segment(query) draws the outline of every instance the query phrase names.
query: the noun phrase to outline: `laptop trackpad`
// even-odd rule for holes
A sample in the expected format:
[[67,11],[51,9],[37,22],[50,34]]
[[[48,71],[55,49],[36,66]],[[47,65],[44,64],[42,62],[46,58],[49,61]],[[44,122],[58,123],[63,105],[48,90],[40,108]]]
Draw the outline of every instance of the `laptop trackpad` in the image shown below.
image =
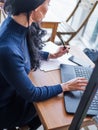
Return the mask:
[[66,82],[70,80],[71,80],[76,77],[75,70],[74,72],[74,67],[70,66],[72,65],[67,65],[63,64],[65,65],[62,64],[60,65],[61,73],[62,82]]

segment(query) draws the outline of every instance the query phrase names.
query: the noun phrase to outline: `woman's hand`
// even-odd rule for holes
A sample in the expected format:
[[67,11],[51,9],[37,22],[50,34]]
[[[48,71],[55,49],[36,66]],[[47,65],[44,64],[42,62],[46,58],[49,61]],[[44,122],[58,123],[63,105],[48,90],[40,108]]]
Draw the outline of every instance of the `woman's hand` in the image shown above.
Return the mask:
[[88,80],[83,77],[78,77],[76,78],[71,80],[65,83],[63,83],[61,84],[63,91],[70,91],[79,90],[83,90],[81,91],[85,90],[85,86],[87,85],[88,81]]
[[51,55],[50,53],[48,58],[51,59],[59,58],[60,57],[66,53],[70,52],[69,51],[69,47],[66,46],[66,48],[62,47],[59,48],[56,53],[52,54]]

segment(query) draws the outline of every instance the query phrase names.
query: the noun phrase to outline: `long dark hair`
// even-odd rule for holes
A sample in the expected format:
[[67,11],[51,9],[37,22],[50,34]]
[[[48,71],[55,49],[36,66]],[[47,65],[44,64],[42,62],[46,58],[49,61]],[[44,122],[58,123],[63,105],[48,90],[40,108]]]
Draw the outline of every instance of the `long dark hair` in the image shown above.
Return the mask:
[[[27,38],[27,42],[30,55],[31,67],[31,69],[36,70],[40,65],[40,58],[41,60],[39,53],[39,52],[42,48],[44,44],[42,40],[42,38],[46,33],[46,31],[40,28],[39,23],[32,23],[32,25],[28,27],[28,30],[26,38]],[[9,15],[19,15],[19,12],[16,11],[14,7],[14,0],[5,0],[4,9],[5,13],[7,13]],[[29,17],[31,12],[25,12],[27,17],[28,23],[29,26]]]
[[29,28],[27,35],[27,41],[30,54],[31,64],[32,68],[30,68],[36,70],[40,65],[40,60],[41,58],[39,54],[41,54],[39,52],[42,48],[44,44],[43,40],[42,42],[42,38],[46,33],[46,31],[41,29],[38,23],[32,23],[32,24]]

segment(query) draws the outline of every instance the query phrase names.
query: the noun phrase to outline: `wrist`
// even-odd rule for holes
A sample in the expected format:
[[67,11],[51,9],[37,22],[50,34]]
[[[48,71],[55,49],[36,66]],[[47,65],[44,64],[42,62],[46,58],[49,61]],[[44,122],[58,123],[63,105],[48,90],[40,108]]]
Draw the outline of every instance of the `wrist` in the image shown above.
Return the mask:
[[61,85],[63,92],[65,91],[69,91],[69,87],[68,83],[62,83]]
[[54,59],[58,57],[54,54],[49,53],[48,58],[49,59]]

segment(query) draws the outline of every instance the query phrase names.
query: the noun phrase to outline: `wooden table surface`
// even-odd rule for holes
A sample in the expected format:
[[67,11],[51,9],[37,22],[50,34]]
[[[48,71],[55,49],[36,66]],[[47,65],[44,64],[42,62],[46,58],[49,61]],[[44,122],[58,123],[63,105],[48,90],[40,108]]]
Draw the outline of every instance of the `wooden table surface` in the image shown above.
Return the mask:
[[[73,115],[71,115],[67,113],[66,112],[64,105],[64,100],[63,93],[62,93],[57,96],[52,98],[45,101],[39,102],[40,103],[35,103],[35,106],[40,118],[45,130],[68,130],[68,128],[73,118]],[[56,84],[61,83],[61,81],[60,70],[58,69],[59,70],[55,70],[46,72],[38,70],[34,72],[31,72],[29,76],[33,83],[37,86],[52,85]],[[88,61],[93,67],[94,65],[91,61],[82,51],[82,50],[74,46],[72,46],[70,50],[71,53],[74,53],[74,55],[78,55],[82,59],[85,61]],[[89,118],[89,117],[84,120],[83,125],[91,124],[92,123],[90,119],[92,118]]]

